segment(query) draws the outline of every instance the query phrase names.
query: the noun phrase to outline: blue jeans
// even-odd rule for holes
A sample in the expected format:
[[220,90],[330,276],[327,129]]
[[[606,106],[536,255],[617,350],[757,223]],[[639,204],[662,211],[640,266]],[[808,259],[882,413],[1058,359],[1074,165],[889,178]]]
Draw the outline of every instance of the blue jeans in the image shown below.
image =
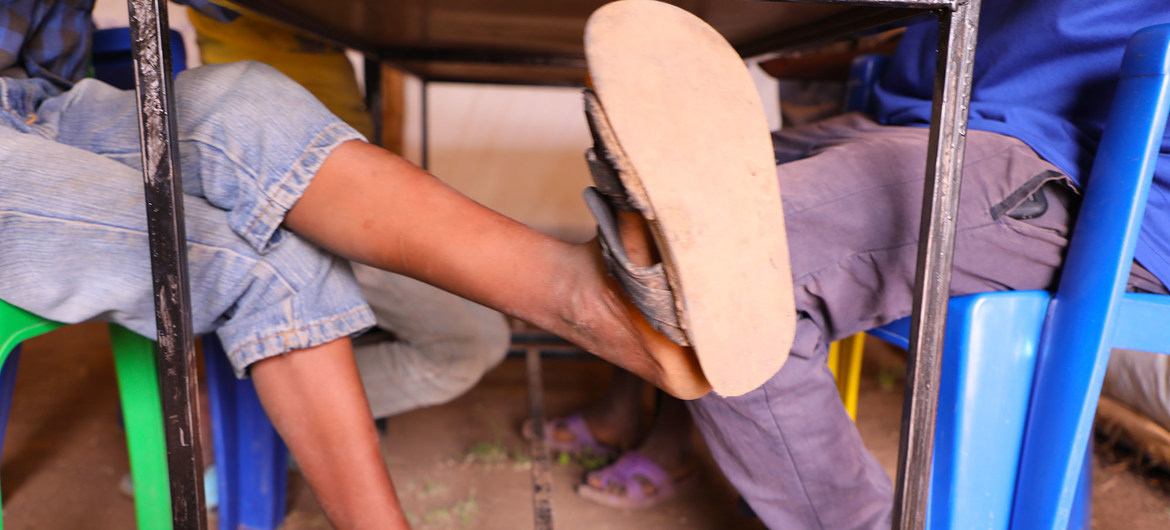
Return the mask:
[[[253,62],[197,68],[180,74],[175,85],[194,327],[199,334],[217,331],[238,375],[257,360],[349,336],[375,324],[347,262],[299,238],[280,225],[333,148],[362,136],[328,112],[313,96],[272,68]],[[147,337],[156,335],[135,95],[87,78],[63,93],[41,81],[0,78],[0,183],[0,299],[53,320],[70,323],[91,320],[113,321]]]

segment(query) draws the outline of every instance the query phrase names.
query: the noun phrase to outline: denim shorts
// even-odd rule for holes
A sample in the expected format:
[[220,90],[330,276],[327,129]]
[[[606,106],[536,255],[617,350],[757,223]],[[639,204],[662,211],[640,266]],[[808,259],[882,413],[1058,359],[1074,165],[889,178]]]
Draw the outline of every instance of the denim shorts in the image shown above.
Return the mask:
[[[270,67],[247,62],[197,68],[180,73],[175,88],[194,330],[201,335],[216,330],[239,376],[255,361],[290,351],[318,345],[368,329],[375,322],[347,263],[287,231],[280,223],[332,150],[344,142],[364,137],[328,112],[311,94]],[[50,319],[68,323],[92,320],[113,321],[149,338],[156,334],[135,95],[88,78],[64,93],[43,81],[0,78],[0,184],[0,299]]]

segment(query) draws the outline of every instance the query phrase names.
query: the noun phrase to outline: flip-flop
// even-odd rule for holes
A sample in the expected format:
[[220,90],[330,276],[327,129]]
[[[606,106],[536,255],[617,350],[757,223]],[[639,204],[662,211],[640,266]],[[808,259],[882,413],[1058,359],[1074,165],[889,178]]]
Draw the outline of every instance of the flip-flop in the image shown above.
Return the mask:
[[[545,420],[544,434],[546,447],[552,452],[568,453],[572,455],[609,458],[617,454],[617,448],[599,442],[592,434],[582,414],[578,413],[561,418],[556,418]],[[535,437],[532,420],[528,419],[522,424],[521,431],[522,435],[527,441]],[[557,430],[567,431],[571,437],[567,440],[557,438],[555,434]]]
[[[608,506],[622,508],[644,508],[652,506],[669,499],[675,495],[682,484],[694,476],[693,473],[677,478],[673,477],[657,463],[635,450],[630,450],[611,465],[599,470],[586,474],[585,481],[577,487],[577,493],[584,498]],[[600,483],[602,487],[595,487],[590,483],[593,478]],[[622,486],[620,493],[611,487],[618,484]],[[652,486],[652,491],[647,493],[647,485]]]
[[[601,152],[592,154],[591,168],[612,166],[619,178],[621,190],[603,190],[605,197],[627,203],[647,220],[663,262],[662,272],[670,299],[666,313],[674,312],[684,344],[693,346],[703,372],[715,391],[724,396],[740,395],[760,386],[781,368],[793,341],[795,318],[786,233],[768,126],[756,88],[742,59],[716,31],[700,19],[677,7],[649,0],[623,0],[605,5],[591,15],[585,30],[586,56],[595,99],[586,106]],[[672,315],[663,315],[654,301],[640,300],[640,290],[629,283],[646,285],[644,277],[655,272],[623,267],[612,255],[621,240],[612,236],[602,247],[609,246],[608,264],[651,322],[669,330]],[[659,328],[670,338],[679,335]]]

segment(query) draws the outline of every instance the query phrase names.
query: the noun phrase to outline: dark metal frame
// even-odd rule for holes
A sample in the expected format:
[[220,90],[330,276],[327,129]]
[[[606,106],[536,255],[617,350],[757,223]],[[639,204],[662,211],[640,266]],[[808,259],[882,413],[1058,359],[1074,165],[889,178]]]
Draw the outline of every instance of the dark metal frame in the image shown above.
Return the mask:
[[940,28],[927,161],[912,313],[910,344],[906,378],[892,527],[899,529],[925,529],[930,485],[930,475],[946,319],[949,296],[960,187],[981,0],[877,0],[794,0],[821,3],[933,9],[937,15]]
[[182,188],[177,144],[167,6],[165,0],[128,0],[134,58],[148,226],[158,334],[157,348],[174,529],[206,529],[206,516],[202,482],[203,468],[198,413],[194,334],[192,329]]
[[[751,55],[818,41],[917,15],[916,10],[933,10],[940,22],[940,35],[914,300],[894,513],[894,528],[925,528],[925,524],[945,322],[948,301],[959,192],[980,0],[795,0],[809,3],[916,8],[909,10],[883,10],[838,21],[829,31],[795,32],[742,47],[739,52]],[[203,493],[198,408],[192,399],[196,394],[194,339],[191,322],[181,183],[176,140],[166,2],[161,0],[129,0],[143,151],[145,189],[157,316],[161,379],[175,529],[206,528]],[[463,51],[451,55],[423,52],[382,59],[470,60],[516,64],[575,64],[576,59],[559,57],[502,57]],[[329,30],[309,21],[300,26],[329,38]]]
[[925,528],[930,484],[930,474],[946,319],[949,296],[960,187],[978,22],[980,0],[968,0],[939,11],[940,30],[927,165],[927,183],[923,199],[909,350],[893,517],[895,528]]

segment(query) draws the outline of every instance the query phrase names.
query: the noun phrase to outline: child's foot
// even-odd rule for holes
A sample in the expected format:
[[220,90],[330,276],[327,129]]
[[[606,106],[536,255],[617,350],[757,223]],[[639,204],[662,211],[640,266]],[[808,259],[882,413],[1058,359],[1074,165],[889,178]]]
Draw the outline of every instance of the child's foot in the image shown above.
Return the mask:
[[[613,304],[615,312],[638,310],[650,320],[630,316],[632,329],[641,337],[652,359],[626,360],[627,368],[678,397],[692,398],[702,394],[708,381],[722,396],[738,395],[756,388],[779,370],[790,348],[795,323],[785,230],[768,129],[753,82],[741,59],[720,35],[696,17],[674,6],[648,0],[626,0],[605,5],[592,15],[586,27],[586,55],[596,96],[587,93],[587,110],[596,140],[590,164],[602,193],[586,197],[598,220],[606,266],[620,281],[624,295]],[[662,261],[652,267],[644,267],[646,258]],[[694,346],[694,350],[678,348],[675,343]]]

